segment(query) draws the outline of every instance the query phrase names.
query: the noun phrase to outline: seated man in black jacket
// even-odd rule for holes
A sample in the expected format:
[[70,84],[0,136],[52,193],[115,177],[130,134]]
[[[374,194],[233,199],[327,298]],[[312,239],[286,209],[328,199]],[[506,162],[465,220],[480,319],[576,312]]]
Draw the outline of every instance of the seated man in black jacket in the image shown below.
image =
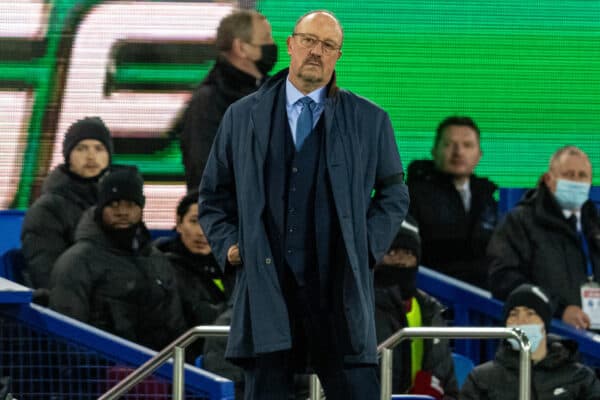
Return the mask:
[[497,203],[493,196],[498,186],[487,179],[476,176],[474,171],[482,155],[480,144],[480,130],[470,117],[451,116],[445,119],[438,126],[432,151],[433,160],[416,160],[409,165],[407,181],[411,199],[409,212],[418,222],[423,242],[423,256],[422,265],[435,269],[443,273],[478,286],[485,288],[487,283],[487,273],[485,259],[485,249],[497,221]]
[[79,120],[72,124],[66,132],[63,143],[64,164],[57,166],[44,181],[41,195],[28,210],[24,219],[21,236],[23,253],[26,260],[26,274],[33,288],[48,288],[52,268],[56,260],[74,241],[76,227],[83,212],[97,201],[98,181],[109,168],[113,151],[113,145],[111,135],[108,129],[100,118],[94,117]]
[[[377,340],[380,343],[399,330],[406,327],[437,326],[447,326],[442,314],[445,309],[436,299],[416,287],[416,277],[421,254],[419,231],[414,221],[409,217],[402,225],[382,263],[375,267],[375,316]],[[395,348],[393,371],[393,393],[407,393],[429,395],[437,399],[448,399],[457,398],[458,390],[451,353],[448,340],[444,339],[425,340],[421,339],[404,340]]]
[[[532,362],[531,385],[532,398],[543,400],[559,399],[596,400],[600,399],[600,383],[591,369],[577,362],[577,344],[569,340],[564,340],[548,334],[552,315],[552,306],[549,298],[540,287],[523,284],[511,293],[504,306],[504,318],[506,326],[517,327],[524,331],[530,341]],[[461,389],[460,396],[461,400],[518,400],[519,376],[519,345],[514,341],[509,339],[500,345],[495,359],[478,366],[470,373]]]
[[[210,246],[198,221],[198,191],[193,191],[184,196],[179,202],[176,212],[176,228],[177,234],[174,238],[160,239],[156,242],[157,248],[167,255],[173,265],[178,291],[182,301],[184,317],[187,329],[199,325],[208,325],[213,324],[216,318],[225,310],[227,299],[231,293],[231,282],[232,276],[227,280],[214,257]],[[202,341],[198,341],[197,348],[202,349]]]
[[[528,191],[515,208],[510,211],[494,233],[488,246],[490,283],[492,294],[502,300],[515,288],[524,282],[540,286],[549,295],[555,309],[555,317],[579,329],[600,329],[600,318],[593,311],[594,307],[587,308],[591,299],[593,305],[597,296],[600,273],[600,218],[594,203],[588,199],[592,178],[592,166],[586,153],[574,146],[566,146],[557,150],[551,158],[548,170],[540,178],[537,188]],[[587,292],[593,296],[586,300]]]
[[161,349],[185,331],[180,300],[168,258],[151,245],[150,235],[142,219],[143,208],[145,201],[142,178],[133,167],[113,171],[101,180],[97,206],[89,209],[82,216],[75,235],[75,244],[61,255],[54,266],[51,277],[50,307],[64,314],[95,326],[106,331],[157,350]]

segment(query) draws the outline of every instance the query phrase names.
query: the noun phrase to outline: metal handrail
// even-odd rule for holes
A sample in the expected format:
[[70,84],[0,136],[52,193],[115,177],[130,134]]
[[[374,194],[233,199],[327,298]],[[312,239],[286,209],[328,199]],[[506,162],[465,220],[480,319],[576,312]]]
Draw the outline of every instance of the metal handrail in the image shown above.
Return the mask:
[[530,400],[531,363],[530,352],[530,344],[526,335],[518,328],[465,327],[420,327],[418,328],[405,328],[398,331],[381,343],[378,347],[378,353],[381,353],[381,400],[390,400],[392,393],[392,378],[393,348],[403,340],[410,337],[425,338],[429,339],[436,338],[484,339],[495,338],[513,338],[519,343],[520,353],[519,400]]
[[173,359],[173,373],[172,400],[183,400],[184,390],[184,370],[185,348],[201,337],[216,337],[227,336],[230,330],[229,326],[196,326],[186,332],[154,356],[131,373],[123,380],[113,387],[97,400],[110,400],[117,399],[131,389],[172,357]]

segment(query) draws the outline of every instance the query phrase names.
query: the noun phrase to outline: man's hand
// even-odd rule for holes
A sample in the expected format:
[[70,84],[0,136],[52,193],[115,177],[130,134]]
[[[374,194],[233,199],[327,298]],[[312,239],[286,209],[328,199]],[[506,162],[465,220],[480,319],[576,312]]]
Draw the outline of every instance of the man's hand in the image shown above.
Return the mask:
[[227,261],[232,265],[241,265],[242,262],[240,257],[238,244],[234,244],[228,249],[227,256]]
[[573,326],[578,329],[588,329],[590,326],[590,319],[588,315],[582,311],[580,307],[574,305],[570,305],[565,308],[562,317],[563,322]]

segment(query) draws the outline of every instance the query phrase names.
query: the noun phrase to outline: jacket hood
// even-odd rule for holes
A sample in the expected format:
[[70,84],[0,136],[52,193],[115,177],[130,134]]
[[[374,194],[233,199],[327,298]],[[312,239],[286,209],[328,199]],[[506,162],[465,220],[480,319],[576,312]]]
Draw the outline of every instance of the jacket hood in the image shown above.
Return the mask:
[[[534,365],[534,368],[549,370],[556,369],[568,363],[573,363],[578,361],[578,344],[574,341],[569,339],[565,339],[550,333],[547,338],[548,353],[544,359]],[[519,352],[514,350],[505,340],[499,346],[496,356],[496,360],[505,367],[512,370],[518,370],[519,366]]]
[[[532,208],[534,217],[543,224],[549,227],[554,228],[565,229],[571,231],[571,228],[565,218],[561,208],[550,190],[545,183],[540,182],[536,188],[528,190],[517,204],[517,206]],[[591,200],[587,200],[583,205],[581,209],[583,226],[583,229],[587,236],[591,235],[590,228],[585,222],[597,219],[597,211],[595,205]]]
[[[82,215],[75,232],[75,241],[89,241],[100,247],[108,249],[112,252],[125,255],[129,253],[117,248],[108,235],[95,220],[94,216],[96,207],[94,206],[87,209]],[[140,222],[141,231],[136,235],[140,244],[138,253],[145,254],[151,250],[152,246],[150,238],[150,234],[144,223]]]
[[[409,164],[407,171],[407,181],[408,187],[415,183],[426,182],[434,182],[437,184],[443,184],[453,186],[453,176],[437,169],[433,160],[414,160]],[[498,189],[498,186],[487,178],[472,174],[470,180],[470,186],[478,187],[479,191],[493,193]]]
[[261,82],[253,76],[242,71],[233,66],[225,57],[219,56],[216,61],[215,65],[200,85],[213,85],[219,87],[219,93],[223,95],[224,104],[230,104],[244,96],[254,92],[259,86]]
[[81,178],[69,172],[66,164],[61,164],[52,171],[44,181],[42,188],[42,194],[54,194],[68,199],[84,208],[86,208],[95,203],[98,195],[98,181],[104,172],[97,177],[91,178]]

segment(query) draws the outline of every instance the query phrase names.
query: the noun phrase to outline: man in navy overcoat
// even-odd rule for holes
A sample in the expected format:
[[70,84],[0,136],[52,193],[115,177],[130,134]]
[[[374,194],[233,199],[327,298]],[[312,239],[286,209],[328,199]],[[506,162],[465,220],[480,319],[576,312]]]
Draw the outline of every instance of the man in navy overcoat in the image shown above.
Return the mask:
[[382,259],[407,212],[409,199],[394,133],[387,113],[371,102],[336,86],[334,68],[341,55],[343,32],[337,17],[326,11],[314,11],[301,16],[287,40],[290,67],[273,76],[260,90],[234,103],[224,115],[200,185],[199,219],[221,266],[237,270],[236,286],[233,293],[234,309],[226,357],[245,368],[245,399],[287,399],[292,389],[293,374],[306,367],[318,374],[328,399],[379,399],[374,315],[373,266]]

